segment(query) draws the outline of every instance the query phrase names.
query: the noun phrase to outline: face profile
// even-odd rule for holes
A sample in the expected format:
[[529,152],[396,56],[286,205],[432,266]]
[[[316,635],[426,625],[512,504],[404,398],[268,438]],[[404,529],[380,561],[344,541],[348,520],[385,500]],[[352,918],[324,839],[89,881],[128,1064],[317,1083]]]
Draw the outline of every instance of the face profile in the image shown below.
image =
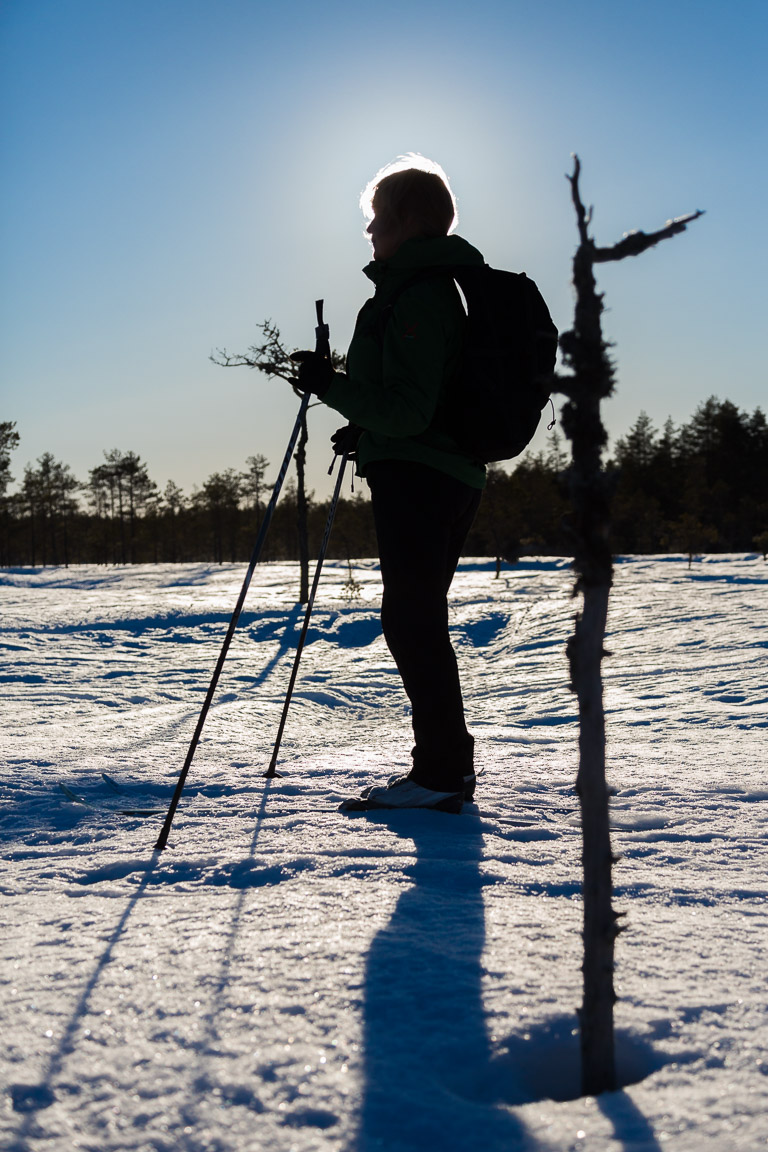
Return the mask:
[[388,260],[394,255],[406,237],[403,225],[398,222],[392,213],[383,208],[378,209],[374,200],[374,215],[367,227],[366,231],[370,238],[374,259],[378,261]]
[[389,261],[405,241],[412,239],[446,237],[456,225],[457,215],[456,202],[443,169],[433,162],[411,155],[381,169],[367,185],[360,198],[361,209],[369,222],[365,230],[370,239],[375,262]]
[[374,259],[378,261],[384,261],[392,258],[405,240],[412,239],[422,235],[422,228],[418,221],[408,217],[404,220],[398,218],[386,205],[379,203],[375,197],[372,205],[374,214],[366,229],[371,241]]

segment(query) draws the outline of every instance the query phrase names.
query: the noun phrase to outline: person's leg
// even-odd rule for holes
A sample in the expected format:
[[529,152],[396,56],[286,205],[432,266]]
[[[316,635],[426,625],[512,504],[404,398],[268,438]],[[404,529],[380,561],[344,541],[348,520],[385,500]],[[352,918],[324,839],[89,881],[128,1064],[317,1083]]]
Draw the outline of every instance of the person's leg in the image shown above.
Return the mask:
[[479,503],[481,493],[444,474],[423,465],[394,461],[371,464],[368,471],[379,548],[383,585],[382,628],[411,703],[415,741],[411,778],[426,788],[449,792],[462,790],[464,776],[472,772],[474,742],[466,727],[456,658],[449,638],[447,594],[463,545]]

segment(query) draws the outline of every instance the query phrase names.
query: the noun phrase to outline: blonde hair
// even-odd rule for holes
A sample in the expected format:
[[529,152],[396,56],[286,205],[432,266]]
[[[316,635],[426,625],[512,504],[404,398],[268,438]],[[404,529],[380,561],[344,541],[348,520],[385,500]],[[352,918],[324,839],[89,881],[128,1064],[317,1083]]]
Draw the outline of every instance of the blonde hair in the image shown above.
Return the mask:
[[446,235],[456,227],[458,217],[456,201],[444,170],[436,163],[418,154],[410,153],[383,167],[367,185],[360,198],[360,206],[368,222],[376,211],[387,210],[400,224],[410,219],[419,226],[423,235],[429,237]]

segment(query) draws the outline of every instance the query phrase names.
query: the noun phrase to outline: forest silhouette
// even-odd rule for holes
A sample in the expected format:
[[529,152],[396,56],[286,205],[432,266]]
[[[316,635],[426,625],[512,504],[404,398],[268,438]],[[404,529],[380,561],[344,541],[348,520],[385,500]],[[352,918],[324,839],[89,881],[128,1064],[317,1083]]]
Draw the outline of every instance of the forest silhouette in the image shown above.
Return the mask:
[[[115,449],[105,452],[84,483],[48,451],[25,469],[16,491],[12,491],[11,456],[20,441],[13,422],[0,423],[0,566],[182,562],[247,562],[271,489],[268,460],[262,455],[249,456],[244,469],[215,472],[188,496],[171,480],[161,492],[137,453]],[[607,466],[611,487],[612,551],[616,554],[698,553],[768,550],[768,425],[760,407],[751,414],[713,396],[699,406],[690,420],[675,428],[670,419],[659,431],[643,411],[626,435],[617,440]],[[528,555],[572,555],[567,454],[556,430],[543,452],[526,452],[509,472],[491,465],[485,497],[465,548],[465,555],[495,557],[498,564]],[[363,490],[340,500],[328,553],[332,559],[359,559],[377,556],[375,530],[364,484]],[[289,480],[276,510],[262,558],[266,561],[298,560],[297,485]],[[317,555],[330,501],[310,498],[308,517],[310,552]]]

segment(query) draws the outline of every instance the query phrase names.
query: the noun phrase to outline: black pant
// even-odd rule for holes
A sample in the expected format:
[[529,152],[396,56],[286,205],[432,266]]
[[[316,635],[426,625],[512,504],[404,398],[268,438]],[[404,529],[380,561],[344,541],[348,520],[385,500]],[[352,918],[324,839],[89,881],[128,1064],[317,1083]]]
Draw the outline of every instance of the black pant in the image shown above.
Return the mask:
[[447,595],[464,543],[481,499],[481,492],[444,473],[422,464],[400,461],[380,461],[369,464],[365,473],[371,489],[383,584],[382,629],[411,703],[415,742],[411,777],[423,786],[443,791],[460,791],[464,775],[472,771],[474,741],[466,727],[456,657],[449,638]]

